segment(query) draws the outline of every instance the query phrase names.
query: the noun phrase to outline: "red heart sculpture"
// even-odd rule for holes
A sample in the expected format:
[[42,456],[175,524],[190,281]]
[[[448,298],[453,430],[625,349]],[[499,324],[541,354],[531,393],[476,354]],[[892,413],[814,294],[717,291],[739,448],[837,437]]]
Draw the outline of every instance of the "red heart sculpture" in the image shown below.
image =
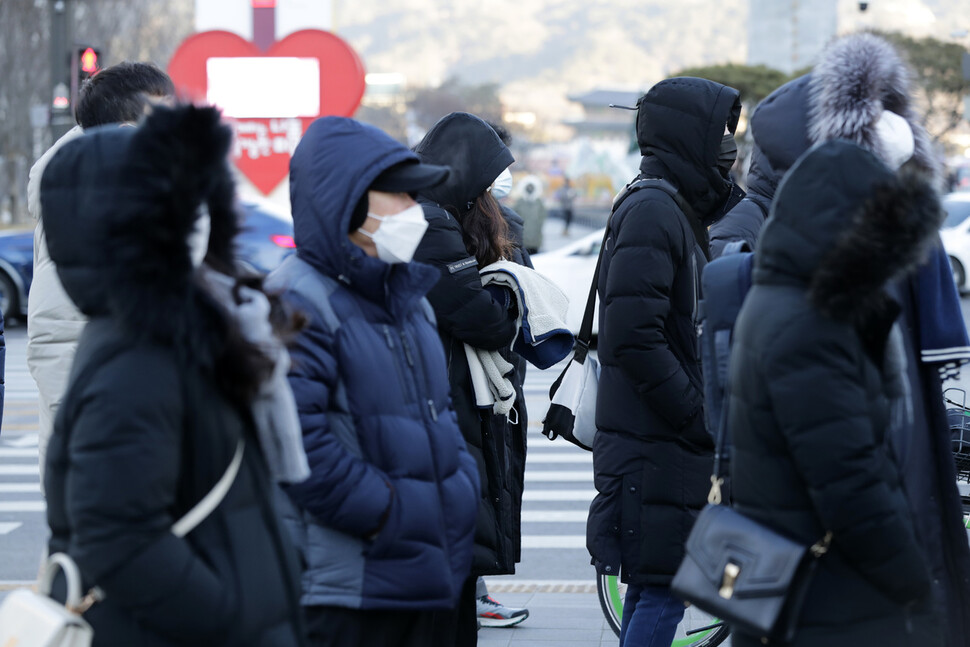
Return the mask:
[[233,33],[225,31],[210,31],[196,34],[184,40],[169,62],[168,71],[180,97],[195,101],[205,102],[207,94],[207,60],[214,57],[282,57],[315,58],[319,60],[320,114],[312,117],[282,118],[244,118],[230,120],[235,132],[233,159],[240,171],[264,194],[270,193],[288,173],[290,155],[311,122],[318,117],[327,115],[352,116],[359,105],[365,89],[365,72],[360,58],[347,43],[332,33],[312,29],[298,31],[275,43],[265,53],[253,43]]

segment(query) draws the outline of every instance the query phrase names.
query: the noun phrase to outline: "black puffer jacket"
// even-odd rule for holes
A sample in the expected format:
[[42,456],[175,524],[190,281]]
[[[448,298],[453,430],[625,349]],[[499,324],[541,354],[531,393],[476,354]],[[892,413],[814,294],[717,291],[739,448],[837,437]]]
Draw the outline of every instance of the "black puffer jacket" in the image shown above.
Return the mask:
[[639,103],[638,134],[642,154],[641,176],[665,178],[675,185],[692,208],[688,216],[665,191],[652,188],[641,189],[627,198],[614,214],[604,252],[598,287],[600,298],[599,359],[602,365],[595,420],[599,431],[594,442],[594,473],[598,494],[590,507],[586,545],[599,572],[615,575],[622,563],[623,581],[641,584],[668,584],[683,557],[683,547],[697,513],[706,501],[714,447],[703,423],[701,374],[696,332],[700,272],[707,259],[706,225],[731,195],[732,185],[717,171],[716,158],[726,123],[733,131],[740,109],[737,91],[706,80],[679,77],[656,84]]
[[[819,562],[799,622],[795,645],[835,647],[861,645],[943,645],[939,619],[929,612],[930,574],[917,542],[915,526],[900,481],[898,434],[912,414],[901,333],[894,325],[900,307],[884,290],[890,278],[913,269],[934,239],[941,213],[938,199],[923,174],[905,171],[897,177],[870,153],[847,141],[826,142],[797,163],[783,182],[756,253],[754,282],[737,320],[731,358],[728,431],[733,441],[731,472],[735,508],[746,515],[808,546],[831,531],[831,549]],[[741,647],[761,645],[760,638],[737,631],[732,639]]]
[[[303,644],[299,605],[299,573],[296,555],[273,507],[274,486],[266,469],[247,404],[223,388],[225,328],[221,307],[200,288],[191,266],[186,241],[196,219],[196,207],[207,197],[213,226],[208,258],[231,263],[232,237],[238,228],[224,159],[231,139],[216,110],[191,108],[157,109],[139,129],[110,127],[89,133],[65,146],[49,164],[41,184],[48,246],[67,294],[90,319],[80,341],[69,386],[58,415],[48,451],[45,478],[51,553],[66,552],[77,562],[86,586],[99,585],[108,596],[84,615],[94,628],[96,647],[212,645],[290,647]],[[175,537],[169,528],[210,491],[230,463],[239,440],[246,441],[241,467],[223,502],[185,538]]]
[[749,122],[754,144],[748,178],[747,197],[710,228],[711,259],[719,257],[727,243],[742,241],[753,251],[780,181],[802,153],[810,147],[808,136],[808,97],[810,76],[806,75],[787,83],[776,90],[759,104]]
[[513,417],[514,424],[504,417],[477,408],[463,344],[484,350],[501,350],[508,359],[515,360],[509,348],[516,332],[513,300],[509,290],[493,292],[483,289],[476,260],[465,248],[460,221],[475,200],[513,160],[511,153],[485,121],[465,113],[454,113],[439,120],[414,150],[424,162],[449,166],[452,170],[446,182],[419,195],[429,227],[415,255],[415,260],[436,266],[443,276],[426,296],[434,309],[447,360],[452,401],[469,450],[476,459],[481,480],[482,497],[477,519],[472,571],[476,575],[511,574],[520,552],[519,520],[524,479],[525,435],[520,419]]
[[[831,44],[812,73],[783,85],[761,103],[752,118],[751,127],[757,145],[777,179],[813,144],[833,139],[847,139],[877,153],[875,123],[884,108],[906,118],[914,134],[915,150],[911,163],[930,176],[933,186],[940,186],[940,171],[931,140],[920,123],[909,91],[908,70],[892,45],[872,34],[853,34]],[[918,537],[932,566],[935,594],[947,611],[948,645],[970,647],[970,557],[955,478],[948,428],[937,367],[920,359],[918,301],[938,298],[933,293],[923,294],[916,274],[895,280],[891,290],[902,305],[901,317],[915,415],[908,434],[906,463],[902,467],[904,487],[917,520]],[[724,243],[734,238],[746,224],[758,224],[754,219],[743,220],[742,204],[711,228],[712,252],[720,253]],[[752,192],[770,198],[775,194],[752,187]],[[940,242],[934,254],[945,255]]]

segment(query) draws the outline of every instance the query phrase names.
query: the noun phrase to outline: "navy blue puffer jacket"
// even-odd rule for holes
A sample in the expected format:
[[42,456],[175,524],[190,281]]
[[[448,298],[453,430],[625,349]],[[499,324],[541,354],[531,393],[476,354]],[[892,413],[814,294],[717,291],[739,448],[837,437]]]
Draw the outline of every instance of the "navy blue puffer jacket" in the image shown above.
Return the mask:
[[417,157],[379,130],[348,119],[324,118],[311,125],[291,160],[291,196],[297,252],[268,278],[266,285],[308,315],[311,321],[293,346],[290,380],[297,403],[312,476],[286,490],[293,503],[287,519],[307,565],[303,578],[303,604],[369,609],[443,609],[453,607],[470,570],[478,493],[478,474],[460,433],[450,401],[445,359],[425,294],[438,278],[438,270],[415,263],[391,265],[363,253],[347,236],[352,210],[377,175],[391,166]]

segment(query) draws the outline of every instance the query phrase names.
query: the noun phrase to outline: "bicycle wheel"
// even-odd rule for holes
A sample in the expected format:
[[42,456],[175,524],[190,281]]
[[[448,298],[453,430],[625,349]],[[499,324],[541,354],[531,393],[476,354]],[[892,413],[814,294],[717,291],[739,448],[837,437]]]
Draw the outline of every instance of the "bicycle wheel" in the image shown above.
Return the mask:
[[[720,624],[717,619],[690,605],[685,612],[684,618],[677,628],[677,632],[671,647],[714,647],[721,644],[729,634],[728,625]],[[617,576],[597,575],[597,592],[602,611],[613,631],[619,637],[626,586],[621,583]]]

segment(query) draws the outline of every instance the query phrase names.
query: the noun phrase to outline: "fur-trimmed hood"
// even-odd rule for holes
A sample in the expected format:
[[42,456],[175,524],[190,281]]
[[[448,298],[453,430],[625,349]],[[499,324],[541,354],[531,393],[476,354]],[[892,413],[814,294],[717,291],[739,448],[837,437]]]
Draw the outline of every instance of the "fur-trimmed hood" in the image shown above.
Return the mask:
[[882,310],[887,298],[883,289],[887,282],[915,268],[935,241],[943,211],[937,194],[924,171],[911,162],[895,174],[871,153],[848,141],[836,140],[819,145],[799,160],[782,182],[760,241],[754,278],[757,283],[793,283],[807,286],[813,304],[826,314],[838,320],[860,323]]
[[206,337],[221,327],[209,325],[219,315],[219,308],[197,283],[196,271],[192,268],[187,240],[194,227],[202,204],[208,207],[212,222],[207,260],[212,264],[232,267],[232,240],[238,230],[238,218],[233,203],[234,189],[226,159],[232,135],[216,110],[188,105],[174,108],[157,107],[138,128],[107,126],[91,130],[64,145],[47,166],[42,178],[41,199],[49,250],[67,294],[87,316],[114,316],[128,333],[175,346],[188,357],[197,352],[201,363],[212,354],[202,349],[219,345]]
[[914,135],[915,149],[911,162],[931,179],[935,187],[941,186],[941,168],[928,134],[918,118],[911,99],[911,72],[895,48],[885,40],[870,33],[858,33],[841,38],[825,49],[818,64],[812,70],[809,81],[809,112],[808,135],[813,144],[840,138],[852,141],[887,161],[887,157],[876,135],[875,126],[884,109],[898,114],[908,121]]

